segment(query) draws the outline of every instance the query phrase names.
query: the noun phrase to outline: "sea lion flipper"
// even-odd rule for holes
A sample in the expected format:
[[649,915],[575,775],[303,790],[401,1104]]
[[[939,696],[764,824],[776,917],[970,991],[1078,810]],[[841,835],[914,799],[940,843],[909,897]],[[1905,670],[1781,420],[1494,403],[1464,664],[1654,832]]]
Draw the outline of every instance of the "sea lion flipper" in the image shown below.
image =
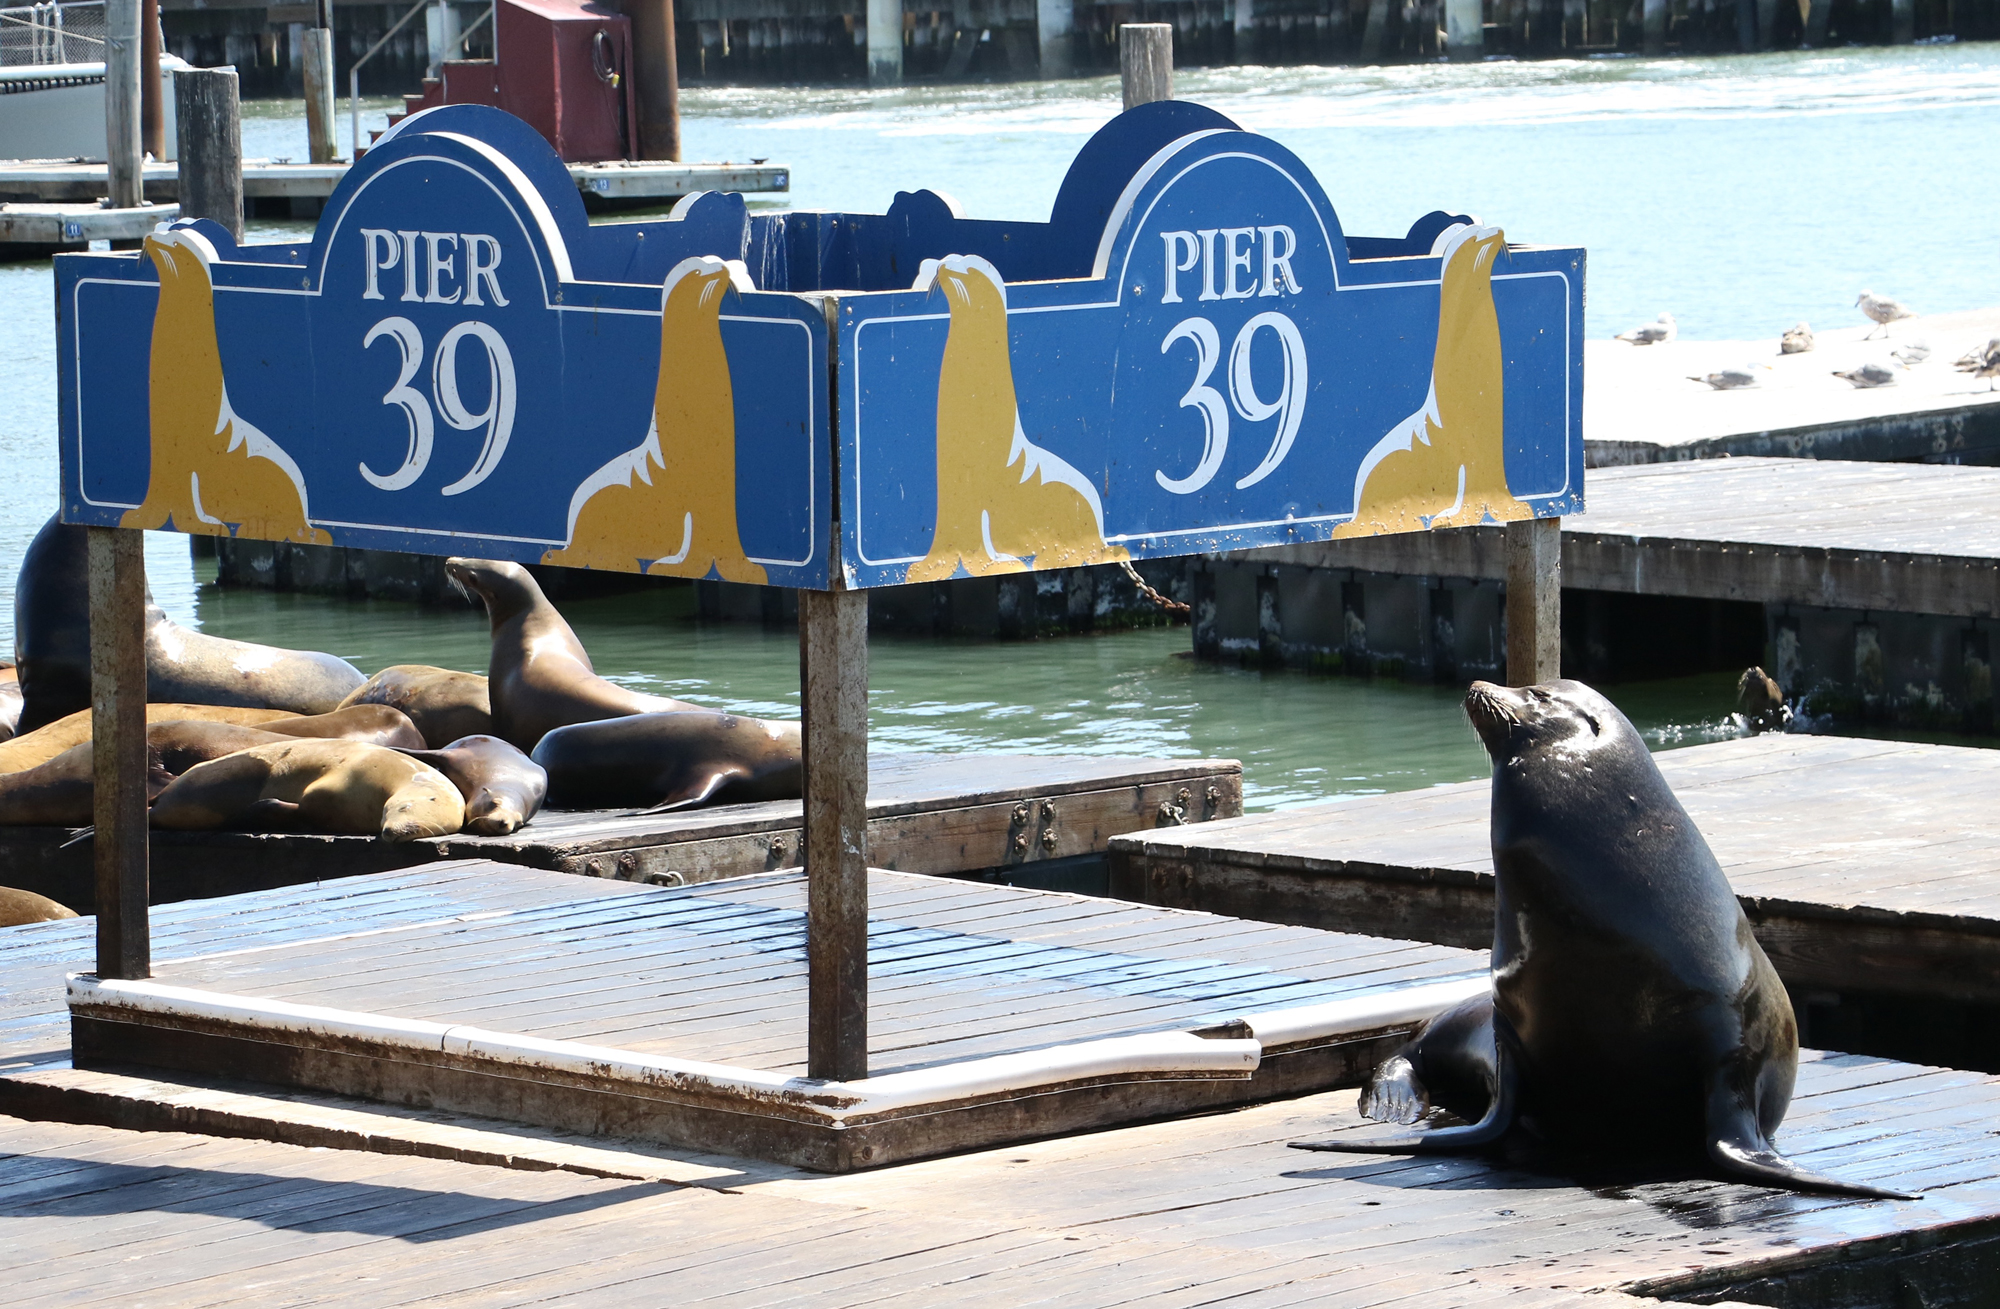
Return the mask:
[[685,808],[697,807],[708,802],[726,783],[750,778],[750,771],[739,765],[731,765],[691,779],[690,783],[670,793],[655,805],[638,813],[660,813]]
[[1366,1138],[1352,1141],[1341,1139],[1289,1142],[1289,1147],[1304,1150],[1380,1154],[1428,1154],[1465,1152],[1495,1143],[1512,1128],[1516,1115],[1518,1077],[1507,1039],[1495,1044],[1495,1090],[1483,1116],[1476,1123],[1429,1130],[1414,1136],[1397,1138]]
[[1719,1076],[1712,1082],[1708,1111],[1710,1137],[1705,1151],[1721,1175],[1755,1185],[1875,1199],[1916,1200],[1919,1196],[1834,1179],[1804,1169],[1772,1148],[1759,1126],[1753,1109],[1727,1083],[1726,1076]]

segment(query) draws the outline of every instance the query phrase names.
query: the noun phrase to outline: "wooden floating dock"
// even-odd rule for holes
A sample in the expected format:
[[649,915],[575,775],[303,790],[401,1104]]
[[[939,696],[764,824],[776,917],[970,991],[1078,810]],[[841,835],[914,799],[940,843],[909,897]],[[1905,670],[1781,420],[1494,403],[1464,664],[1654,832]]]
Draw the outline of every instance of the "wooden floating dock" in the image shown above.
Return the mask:
[[[4,1263],[17,1300],[123,1296],[162,1306],[347,1294],[374,1303],[526,1304],[570,1295],[600,1305],[744,1303],[1162,1305],[1599,1305],[1639,1309],[1654,1297],[1833,1306],[1981,1302],[2000,1225],[2000,1077],[1808,1052],[1780,1142],[1818,1170],[1924,1193],[1917,1203],[1869,1202],[1659,1176],[1565,1176],[1495,1159],[1301,1156],[1284,1143],[1359,1126],[1351,1089],[836,1176],[691,1149],[634,1146],[429,1109],[372,1108],[311,1093],[70,1067],[60,976],[90,963],[93,925],[86,919],[0,930],[0,1115],[0,1198],[9,1238]],[[562,903],[658,908],[725,888],[667,892],[467,863],[162,908],[155,915],[154,951],[164,974],[282,977],[290,961],[377,939],[382,947],[483,921],[524,927]],[[1029,892],[877,876],[884,917],[911,925],[1188,963],[1242,943],[1256,968],[1304,973],[1349,938]],[[1479,956],[1403,943],[1404,975],[1415,975]],[[774,909],[781,879],[752,879],[739,904]],[[1138,995],[1100,994],[1107,1021]],[[577,949],[559,928],[537,938],[551,950]],[[623,977],[608,957],[591,966],[591,980]],[[1192,1012],[1189,999],[1166,997],[1163,1015]]]
[[[1896,322],[1886,337],[1854,309],[1855,326],[1817,332],[1814,351],[1780,356],[1777,337],[1791,324],[1773,323],[1770,338],[1755,342],[1686,340],[1641,347],[1613,340],[1587,342],[1584,423],[1587,457],[1592,467],[1751,455],[1825,459],[2000,464],[2000,392],[1952,367],[1957,359],[2000,335],[2000,308],[1923,316]],[[1891,386],[1859,389],[1833,374],[1867,362],[1889,365],[1898,380]],[[1761,378],[1756,387],[1721,392],[1696,379],[1723,368],[1748,367]],[[1891,352],[1918,343],[1931,347],[1927,359],[1905,367]]]
[[[69,999],[75,1063],[87,1067],[138,1065],[461,1112],[841,1171],[1355,1083],[1427,1016],[1487,986],[1484,955],[1474,951],[1221,919],[1085,897],[870,871],[870,1064],[863,1080],[807,1081],[806,878],[798,871],[683,888],[610,888],[507,865],[465,862],[348,882],[352,910],[312,935],[281,919],[276,942],[240,923],[224,951],[157,962],[150,981],[71,980]],[[447,917],[373,927],[368,910],[467,877],[480,880],[482,895]],[[304,897],[304,917],[324,919],[324,899]],[[46,1004],[47,973],[26,987]],[[496,891],[512,894],[511,908],[489,909]]]
[[[663,201],[706,190],[765,194],[789,191],[790,166],[768,163],[669,163],[649,161],[613,161],[566,165],[584,196],[609,201]],[[92,201],[108,193],[104,164],[0,160],[0,199],[48,203]],[[246,201],[326,200],[348,169],[345,163],[315,164],[253,159],[244,161],[243,190]],[[170,163],[146,163],[143,172],[144,195],[148,201],[159,203],[178,201],[178,165]]]
[[[1770,735],[1661,752],[1655,759],[1736,888],[1761,943],[1796,997],[1801,991],[1885,993],[1909,999],[2000,1004],[2000,846],[1992,837],[1993,796],[2000,793],[2000,751],[1903,742],[1799,735]],[[1489,784],[1483,781],[1244,817],[1195,831],[1137,834],[1111,842],[1111,891],[1133,900],[1257,919],[1467,946],[1490,945],[1493,927]]]
[[0,247],[13,247],[17,256],[24,249],[84,248],[91,240],[138,241],[160,223],[174,221],[180,213],[176,204],[152,204],[136,209],[111,209],[96,203],[0,203]]
[[[869,759],[869,852],[876,867],[944,875],[1018,869],[1101,854],[1111,837],[1139,829],[1237,816],[1242,812],[1241,765],[1235,761],[1082,756],[878,754]],[[153,903],[266,889],[452,859],[479,858],[573,874],[659,884],[683,884],[799,866],[803,803],[795,800],[707,807],[665,814],[546,810],[519,832],[506,837],[451,836],[392,846],[370,837],[309,834],[152,832],[149,841]],[[48,896],[88,913],[94,898],[93,853],[88,841],[66,846],[74,832],[61,828],[0,827],[0,858],[7,884]]]

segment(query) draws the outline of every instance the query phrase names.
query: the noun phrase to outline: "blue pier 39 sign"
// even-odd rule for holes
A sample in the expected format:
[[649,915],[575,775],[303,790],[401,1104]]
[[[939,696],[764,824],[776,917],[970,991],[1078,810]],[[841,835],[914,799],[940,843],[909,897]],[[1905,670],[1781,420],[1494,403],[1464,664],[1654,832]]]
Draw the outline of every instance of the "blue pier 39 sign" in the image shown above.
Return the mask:
[[443,553],[814,588],[861,587],[1572,513],[1582,507],[1581,362],[1582,250],[1511,246],[1498,228],[1434,211],[1398,239],[1347,238],[1318,183],[1290,152],[1194,104],[1167,101],[1122,114],[1085,145],[1046,223],[979,222],[933,191],[900,193],[887,214],[750,213],[738,196],[690,196],[664,221],[588,225],[568,174],[533,130],[496,110],[457,105],[408,118],[349,172],[309,243],[236,246],[216,224],[184,221],[155,233],[141,252],[59,257],[64,517],[74,522]]

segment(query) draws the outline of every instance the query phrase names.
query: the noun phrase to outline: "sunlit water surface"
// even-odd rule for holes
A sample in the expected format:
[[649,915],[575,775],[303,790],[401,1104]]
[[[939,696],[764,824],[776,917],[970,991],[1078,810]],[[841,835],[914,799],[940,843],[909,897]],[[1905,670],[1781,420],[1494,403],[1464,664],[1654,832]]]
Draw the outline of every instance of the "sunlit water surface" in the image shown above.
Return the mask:
[[[1589,250],[1589,332],[1604,335],[1669,309],[1691,337],[1762,338],[1801,318],[1823,327],[1854,321],[1853,298],[1864,285],[1934,312],[2000,303],[2000,243],[1987,216],[2000,210],[2000,173],[1976,164],[2000,97],[2000,46],[1962,45],[1654,61],[1626,59],[1351,69],[1183,69],[1176,89],[1285,144],[1313,168],[1350,233],[1389,236],[1434,207],[1472,212],[1526,241],[1583,245]],[[871,727],[876,748],[1168,754],[1241,758],[1252,809],[1481,777],[1486,764],[1450,689],[1238,670],[1191,661],[1183,628],[1014,645],[879,639],[872,644]],[[772,159],[791,166],[794,190],[775,204],[882,212],[899,189],[949,191],[976,217],[1043,220],[1074,151],[1119,108],[1115,78],[900,89],[690,89],[683,98],[689,159]],[[154,593],[177,619],[219,634],[337,652],[369,671],[397,661],[484,668],[484,624],[472,614],[200,588],[182,538],[151,535],[147,548]],[[567,605],[601,672],[632,685],[759,713],[797,712],[797,647],[792,635],[691,621],[681,592]],[[0,650],[11,649],[13,575],[26,542],[56,505],[56,401],[51,266],[47,262],[0,266]],[[1690,744],[1728,734],[1729,678],[1714,676],[1611,688],[1656,745]],[[245,155],[304,158],[304,124],[296,101],[245,105]],[[296,238],[308,224],[262,222],[250,239]],[[382,126],[388,101],[365,102],[361,130]]]

